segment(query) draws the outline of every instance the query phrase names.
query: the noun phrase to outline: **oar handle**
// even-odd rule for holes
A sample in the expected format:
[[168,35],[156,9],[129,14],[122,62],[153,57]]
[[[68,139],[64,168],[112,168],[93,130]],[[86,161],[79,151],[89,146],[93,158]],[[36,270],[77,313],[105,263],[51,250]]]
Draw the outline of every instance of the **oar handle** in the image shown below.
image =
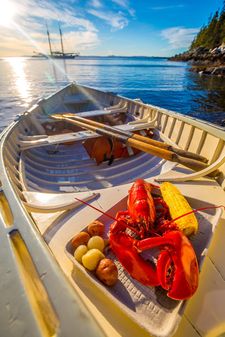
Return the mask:
[[154,146],[157,146],[173,152],[179,155],[196,160],[206,163],[207,163],[208,159],[198,154],[180,149],[177,148],[165,143],[149,138],[137,134],[133,134],[133,138],[137,140],[139,140],[145,142]]
[[203,156],[200,155],[192,152],[183,150],[169,145],[168,148],[168,149],[181,156],[189,158],[194,160],[204,162],[202,163],[207,163],[208,161],[208,159]]
[[[180,156],[181,155],[173,154],[173,159],[172,161],[176,162],[185,166],[196,171],[199,171],[204,169],[208,167],[208,165],[202,162],[192,159]],[[210,177],[214,177],[218,175],[220,171],[216,170],[209,174]]]
[[[130,138],[127,141],[128,144],[138,149],[148,153],[173,162],[176,162],[185,166],[195,171],[199,171],[204,169],[208,167],[208,165],[207,164],[196,160],[181,156],[168,150],[153,146],[149,144],[141,142],[137,140]],[[218,175],[219,171],[216,170],[208,175],[211,177],[214,177]]]

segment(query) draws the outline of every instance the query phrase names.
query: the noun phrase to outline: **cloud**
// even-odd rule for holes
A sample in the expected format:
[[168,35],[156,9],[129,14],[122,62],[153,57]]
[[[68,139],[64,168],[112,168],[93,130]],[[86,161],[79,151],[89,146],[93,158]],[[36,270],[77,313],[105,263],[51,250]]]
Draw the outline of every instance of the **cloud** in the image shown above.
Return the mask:
[[68,25],[80,27],[87,30],[96,31],[96,29],[92,23],[88,20],[81,17],[76,12],[73,7],[64,3],[61,5],[57,5],[56,3],[52,3],[46,0],[36,1],[38,0],[25,0],[22,2],[18,2],[16,6],[18,7],[18,14],[19,18],[23,18],[26,22],[26,16],[29,18],[37,18],[42,20],[50,20],[59,21]]
[[122,7],[127,8],[128,8],[128,1],[126,0],[113,0],[111,1]]
[[[32,55],[34,51],[37,51],[37,48],[33,45],[29,39],[24,38],[23,34],[19,36],[17,35],[13,36],[5,36],[1,38],[1,56],[15,56]],[[45,40],[39,42],[38,46],[40,51],[47,51],[48,49],[47,43],[44,42]]]
[[126,10],[127,10],[130,15],[133,16],[135,15],[135,10],[129,7],[129,1],[127,0],[112,0],[112,2]]
[[153,10],[163,10],[170,9],[181,8],[186,7],[182,4],[178,4],[178,5],[161,6],[156,6],[150,8]]
[[75,51],[83,51],[96,47],[100,42],[98,36],[95,32],[87,31],[83,32],[72,32],[64,34],[64,41],[65,49],[69,51]]
[[[4,56],[32,55],[34,51],[38,52],[49,53],[49,47],[47,39],[46,34],[35,32],[28,35],[25,31],[22,35],[18,33],[13,36],[6,34],[1,38],[1,55]],[[99,45],[100,41],[96,32],[86,31],[78,31],[72,32],[64,33],[63,37],[64,47],[65,52],[78,52],[86,51]],[[52,50],[61,50],[59,35],[51,33]]]
[[115,13],[110,11],[109,12],[96,10],[94,9],[90,9],[88,12],[93,15],[103,20],[112,27],[116,30],[121,29],[128,25],[128,19],[124,16],[122,12]]
[[168,41],[169,44],[174,48],[188,48],[193,40],[195,36],[199,31],[199,28],[190,28],[176,27],[172,27],[161,31],[161,36]]
[[1,27],[1,55],[22,55],[32,53],[33,50],[38,50],[42,52],[48,52],[48,46],[45,23],[47,21],[51,29],[51,38],[54,48],[59,48],[59,33],[55,34],[54,32],[57,22],[60,22],[64,31],[65,51],[85,50],[97,45],[99,42],[98,31],[92,22],[83,17],[77,8],[75,10],[71,5],[72,2],[65,4],[56,3],[45,0],[25,0],[21,1],[11,0],[11,2],[14,1],[13,5],[16,10],[16,14],[14,20],[14,26],[8,27]]
[[[1,27],[1,44],[0,55],[15,55],[18,50],[18,55],[27,54],[36,49],[41,48],[41,52],[48,52],[48,44],[46,34],[46,21],[48,24],[51,35],[51,38],[54,49],[60,47],[60,44],[57,23],[60,22],[63,31],[63,35],[65,42],[65,51],[75,50],[84,51],[100,44],[99,33],[94,21],[91,20],[89,14],[90,14],[103,21],[111,27],[111,31],[120,30],[129,25],[129,18],[134,16],[134,11],[130,6],[129,0],[111,0],[110,2],[101,0],[86,0],[88,7],[81,5],[81,0],[68,0],[64,2],[49,0],[10,0],[15,9],[14,26],[8,27]],[[11,39],[7,40],[9,37],[13,37],[13,43]]]
[[91,7],[98,8],[102,7],[102,2],[101,4],[100,0],[92,0],[89,2],[89,6]]
[[[134,9],[130,8],[129,5],[129,0],[110,0],[116,5],[110,10],[99,0],[92,0],[88,3],[94,8],[89,8],[88,13],[104,21],[114,29],[112,30],[117,30],[122,29],[128,25],[129,21],[128,19],[129,15],[133,17],[135,13]],[[117,8],[120,7],[119,9]]]

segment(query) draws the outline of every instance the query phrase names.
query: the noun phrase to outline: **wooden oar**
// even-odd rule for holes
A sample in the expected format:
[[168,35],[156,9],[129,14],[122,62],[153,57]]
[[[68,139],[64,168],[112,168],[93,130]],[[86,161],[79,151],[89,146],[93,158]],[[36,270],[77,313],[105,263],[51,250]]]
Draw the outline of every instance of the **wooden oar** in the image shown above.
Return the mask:
[[198,154],[180,149],[174,147],[166,143],[165,143],[148,138],[138,134],[133,133],[129,131],[122,130],[111,126],[88,119],[83,117],[77,116],[73,114],[65,113],[67,114],[63,114],[63,116],[71,118],[74,120],[80,121],[98,128],[102,128],[108,131],[115,132],[117,133],[137,140],[155,146],[171,151],[183,157],[191,158],[192,159],[206,163],[208,162],[207,158],[204,157]]
[[[54,119],[63,120],[71,123],[85,129],[91,130],[101,135],[117,139],[126,144],[142,151],[169,161],[176,162],[181,164],[196,171],[198,171],[206,168],[208,165],[202,162],[181,156],[171,151],[154,146],[132,138],[126,136],[118,133],[106,130],[102,128],[97,128],[89,124],[63,116],[63,115],[56,114],[50,116]],[[212,172],[212,176],[218,175],[218,172]]]

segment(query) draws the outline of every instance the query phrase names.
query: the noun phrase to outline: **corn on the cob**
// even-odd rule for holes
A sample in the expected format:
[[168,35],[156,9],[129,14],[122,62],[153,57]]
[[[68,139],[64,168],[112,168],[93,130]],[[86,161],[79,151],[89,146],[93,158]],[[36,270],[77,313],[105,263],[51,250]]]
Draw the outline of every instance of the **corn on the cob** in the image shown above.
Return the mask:
[[[177,187],[172,184],[168,182],[165,182],[161,184],[160,188],[162,195],[163,198],[167,205],[168,205],[170,213],[172,219],[174,219],[178,217],[191,211],[192,211],[192,209],[189,204],[185,198],[180,192]],[[179,229],[183,231],[184,234],[188,236],[197,232],[198,228],[198,222],[194,214],[190,214],[188,215],[183,217],[175,221]]]

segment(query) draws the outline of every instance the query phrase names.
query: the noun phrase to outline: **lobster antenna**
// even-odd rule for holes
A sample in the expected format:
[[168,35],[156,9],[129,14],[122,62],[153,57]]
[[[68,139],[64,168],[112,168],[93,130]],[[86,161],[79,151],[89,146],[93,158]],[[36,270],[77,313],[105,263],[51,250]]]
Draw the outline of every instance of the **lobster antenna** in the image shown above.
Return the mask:
[[[117,222],[119,220],[106,213],[97,208],[92,205],[91,205],[83,200],[76,198],[75,199],[84,204],[85,204],[90,207],[94,209],[95,210],[96,210],[104,215],[108,216],[108,217]],[[138,235],[139,234],[137,230],[136,230],[132,227],[127,224],[125,220],[124,222],[123,218],[122,220],[126,225],[126,227],[134,232]]]
[[74,198],[77,200],[82,203],[87,205],[95,210],[96,210],[104,215],[108,216],[110,218],[115,221],[117,221],[117,219],[108,214],[93,206],[83,200],[81,200],[77,198]]

